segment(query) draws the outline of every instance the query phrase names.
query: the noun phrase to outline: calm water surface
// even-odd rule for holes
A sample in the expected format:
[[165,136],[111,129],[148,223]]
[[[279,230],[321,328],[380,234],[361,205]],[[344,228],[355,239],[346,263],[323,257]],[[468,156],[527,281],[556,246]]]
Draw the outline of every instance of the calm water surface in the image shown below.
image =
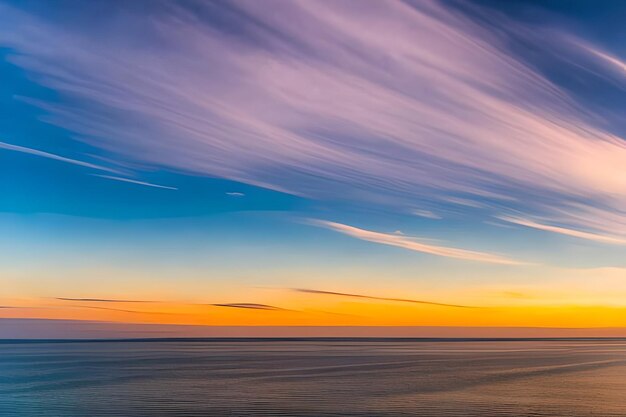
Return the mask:
[[69,417],[82,416],[375,416],[626,416],[626,341],[482,341],[300,340],[264,341],[252,340],[222,341],[183,341],[56,343],[0,343],[0,416],[22,417],[41,416]]

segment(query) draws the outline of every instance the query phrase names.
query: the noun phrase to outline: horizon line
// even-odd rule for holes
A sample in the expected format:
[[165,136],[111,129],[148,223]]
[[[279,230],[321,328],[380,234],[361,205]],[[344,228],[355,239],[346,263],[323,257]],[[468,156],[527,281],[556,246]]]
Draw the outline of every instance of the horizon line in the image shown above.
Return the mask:
[[310,341],[374,341],[439,342],[472,342],[491,341],[495,342],[518,341],[579,341],[612,340],[626,341],[626,336],[591,336],[569,337],[415,337],[393,336],[352,336],[348,337],[334,336],[319,337],[315,336],[305,337],[265,336],[235,337],[225,336],[201,337],[184,337],[180,337],[128,338],[15,338],[0,339],[0,344],[41,343],[99,343],[150,342],[177,342],[198,341],[215,342],[260,341],[276,342],[283,341],[305,342]]

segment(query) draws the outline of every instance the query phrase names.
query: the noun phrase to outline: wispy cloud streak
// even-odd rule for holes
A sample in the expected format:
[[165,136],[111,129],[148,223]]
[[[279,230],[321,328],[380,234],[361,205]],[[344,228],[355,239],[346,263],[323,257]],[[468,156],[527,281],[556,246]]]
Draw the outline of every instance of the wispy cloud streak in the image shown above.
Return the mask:
[[105,175],[93,174],[96,176],[107,179],[124,182],[140,185],[157,188],[168,189],[172,190],[176,190],[179,188],[174,187],[161,185],[142,181],[127,178]]
[[364,295],[360,294],[346,293],[327,291],[312,289],[306,289],[298,288],[292,290],[298,292],[325,295],[340,296],[344,297],[368,299],[373,300],[387,301],[408,303],[419,304],[432,305],[445,307],[464,308],[479,308],[477,307],[464,305],[450,304],[419,300],[396,298],[392,298],[372,296]]
[[267,310],[281,310],[285,311],[286,309],[269,305],[264,304],[252,303],[226,303],[224,304],[219,303],[210,305],[217,307],[238,308],[244,309]]
[[[264,304],[254,303],[214,303],[210,304],[200,303],[178,302],[155,300],[132,300],[116,299],[94,298],[79,298],[57,297],[56,300],[74,302],[103,303],[125,303],[129,304],[142,303],[149,303],[172,304],[194,306],[207,306],[239,308],[248,309],[271,310],[280,310],[289,311],[283,308]],[[116,308],[112,311],[120,311],[141,313],[141,311],[117,309]],[[79,306],[77,307],[109,309],[110,308],[87,306]]]
[[619,71],[622,75],[626,76],[626,62],[614,56],[602,51],[599,49],[587,44],[579,42],[578,45],[580,46],[598,58],[599,58],[605,63],[609,65],[613,68]]
[[312,224],[321,226],[358,239],[381,244],[398,247],[413,251],[434,255],[465,260],[508,265],[521,265],[525,263],[519,261],[494,254],[423,243],[418,241],[413,238],[402,235],[377,232],[358,228],[338,223],[318,220],[311,220]]
[[107,307],[103,307],[88,305],[90,306],[84,305],[76,305],[72,306],[68,306],[67,308],[77,308],[92,309],[99,310],[112,311],[128,313],[136,314],[155,315],[179,315],[182,313],[174,313],[155,311],[150,311],[134,310],[114,308]]
[[624,239],[612,236],[593,233],[567,228],[539,223],[533,220],[515,217],[501,216],[498,219],[511,223],[531,228],[561,234],[578,238],[596,241],[604,243],[619,244],[623,245],[626,244],[626,239]]
[[0,142],[0,149],[4,149],[12,151],[24,153],[37,156],[55,160],[67,163],[81,166],[94,169],[112,172],[117,172],[113,169],[94,164],[78,160],[65,157],[51,153],[35,149],[7,143],[3,142]]
[[428,210],[416,209],[415,209],[411,211],[411,213],[417,216],[432,219],[442,219],[442,217]]
[[160,301],[142,300],[131,300],[113,299],[91,298],[74,298],[60,297],[56,297],[55,299],[63,301],[89,302],[106,303],[157,303]]

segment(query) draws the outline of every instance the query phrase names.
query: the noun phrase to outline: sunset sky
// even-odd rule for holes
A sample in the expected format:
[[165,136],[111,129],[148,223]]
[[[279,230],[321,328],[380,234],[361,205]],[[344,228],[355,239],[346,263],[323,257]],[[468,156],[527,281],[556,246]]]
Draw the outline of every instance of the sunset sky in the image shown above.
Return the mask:
[[37,338],[46,322],[62,330],[72,320],[116,322],[117,329],[134,329],[135,324],[238,326],[268,326],[267,336],[278,326],[393,326],[626,328],[626,1],[550,1],[192,1],[0,1],[0,339],[4,323],[22,323],[20,336]]

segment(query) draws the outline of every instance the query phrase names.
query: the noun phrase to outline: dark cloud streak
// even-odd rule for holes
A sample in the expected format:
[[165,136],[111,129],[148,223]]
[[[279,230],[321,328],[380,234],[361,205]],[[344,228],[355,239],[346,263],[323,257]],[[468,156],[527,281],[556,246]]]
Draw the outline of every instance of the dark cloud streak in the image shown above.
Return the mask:
[[480,307],[452,304],[442,303],[420,300],[393,298],[371,296],[359,294],[345,293],[328,291],[311,289],[295,288],[291,290],[298,292],[315,294],[339,296],[364,299],[386,301],[400,302],[417,304],[432,305],[445,307],[462,308],[478,308]]
[[263,310],[284,311],[291,311],[286,309],[269,305],[254,303],[219,303],[215,304],[210,304],[211,306],[220,307],[236,308],[249,309]]
[[89,302],[95,302],[126,303],[157,303],[162,301],[144,300],[127,300],[111,299],[89,298],[77,298],[55,297],[56,300],[66,301]]
[[156,312],[150,311],[131,310],[123,309],[110,308],[104,307],[90,306],[86,306],[78,305],[76,306],[69,306],[69,308],[80,308],[93,309],[122,312],[137,314],[145,314],[168,315],[178,315],[179,313]]

